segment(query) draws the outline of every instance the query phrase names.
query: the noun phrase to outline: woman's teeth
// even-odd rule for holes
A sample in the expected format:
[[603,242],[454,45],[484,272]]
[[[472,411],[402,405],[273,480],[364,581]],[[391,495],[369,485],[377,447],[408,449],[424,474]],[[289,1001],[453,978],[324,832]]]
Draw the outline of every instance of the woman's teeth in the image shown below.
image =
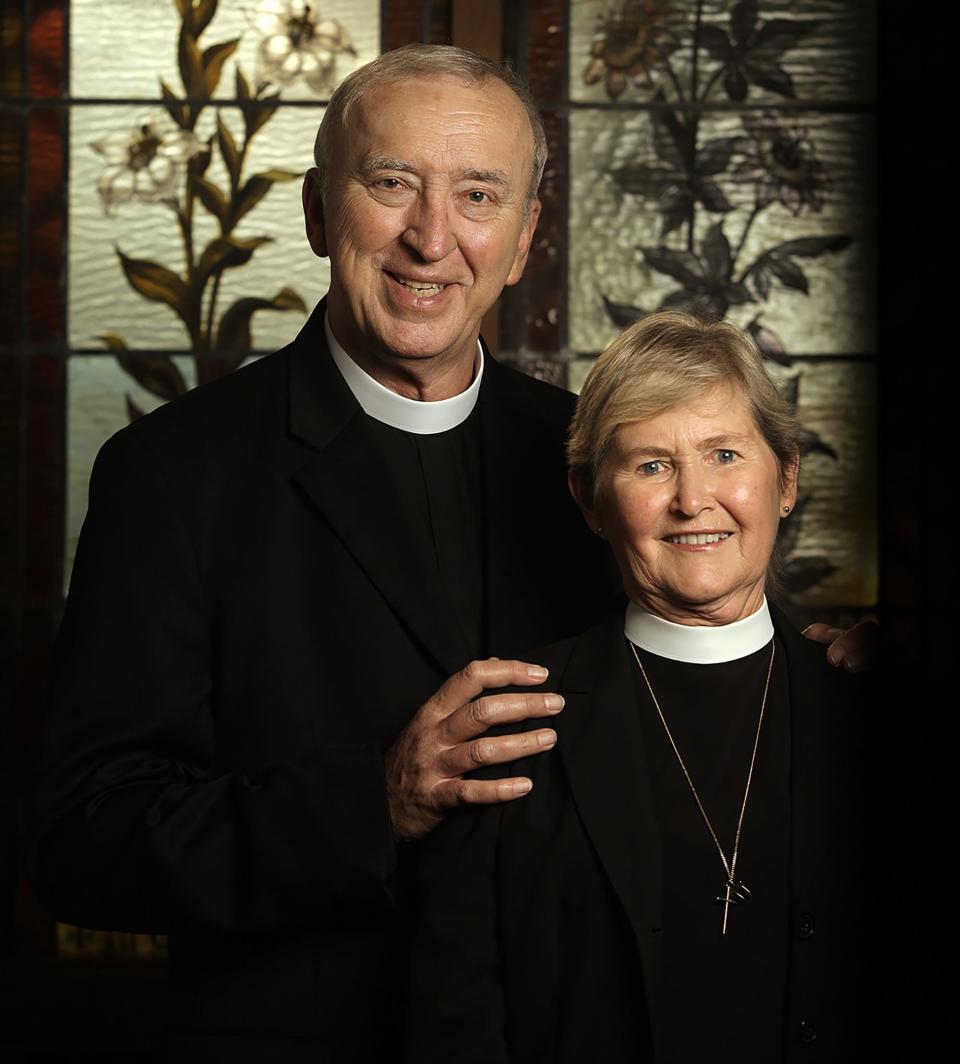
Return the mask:
[[729,537],[730,533],[726,532],[718,532],[720,533],[698,534],[687,534],[670,536],[666,537],[667,541],[672,543],[684,545],[701,545],[720,541]]

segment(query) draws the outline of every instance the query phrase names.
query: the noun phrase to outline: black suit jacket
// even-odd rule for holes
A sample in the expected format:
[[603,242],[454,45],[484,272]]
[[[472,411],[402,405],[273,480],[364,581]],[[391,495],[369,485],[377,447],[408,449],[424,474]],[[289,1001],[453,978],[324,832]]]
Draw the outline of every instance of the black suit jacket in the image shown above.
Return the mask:
[[[415,711],[468,658],[439,586],[431,545],[415,535],[407,498],[384,476],[367,420],[329,357],[320,306],[292,345],[135,422],[107,442],[97,460],[54,665],[51,703],[41,729],[33,813],[32,879],[57,918],[87,927],[168,933],[178,1002],[172,1026],[239,1060],[259,1046],[267,1059],[353,1057],[396,1043],[406,929],[397,856],[386,811],[382,754]],[[485,610],[490,649],[574,632],[611,595],[603,559],[566,492],[563,441],[573,397],[503,367],[487,357],[479,401],[484,469]]]
[[[567,702],[562,714],[550,722],[559,734],[557,750],[516,766],[535,781],[532,795],[505,807],[451,817],[426,844],[422,862],[423,914],[414,947],[408,1059],[416,1064],[445,1061],[491,1064],[578,1064],[589,1059],[615,1064],[657,1059],[662,926],[660,849],[637,706],[636,668],[623,635],[622,608],[601,624],[536,656],[550,669]],[[779,611],[772,607],[778,640],[786,652],[791,706],[791,856],[789,894],[792,918],[785,1059],[844,1061],[864,1044],[861,991],[865,971],[861,919],[865,903],[860,881],[862,832],[858,767],[861,729],[859,680],[828,666],[821,646],[802,639]],[[690,1023],[697,1023],[696,1002],[690,1002]]]

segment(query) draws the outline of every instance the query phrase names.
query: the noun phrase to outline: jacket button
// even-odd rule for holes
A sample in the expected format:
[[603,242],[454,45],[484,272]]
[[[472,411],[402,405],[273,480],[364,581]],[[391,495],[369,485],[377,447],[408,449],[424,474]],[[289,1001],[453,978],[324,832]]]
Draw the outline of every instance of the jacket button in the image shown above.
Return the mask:
[[810,913],[801,913],[798,926],[798,935],[801,940],[805,940],[811,938],[814,933],[814,916]]
[[817,1034],[815,1021],[811,1019],[803,1019],[800,1024],[800,1039],[803,1044],[810,1044],[815,1040]]

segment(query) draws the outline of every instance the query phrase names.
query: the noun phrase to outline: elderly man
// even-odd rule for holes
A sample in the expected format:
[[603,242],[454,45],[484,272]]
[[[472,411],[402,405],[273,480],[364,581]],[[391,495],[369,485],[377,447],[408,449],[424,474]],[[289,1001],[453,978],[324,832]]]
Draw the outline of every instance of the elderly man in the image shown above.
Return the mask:
[[[521,86],[501,68],[455,48],[416,46],[385,55],[348,78],[330,100],[304,190],[307,233],[316,254],[331,258],[330,292],[292,345],[131,425],[106,444],[97,461],[56,659],[50,710],[42,729],[31,868],[40,893],[57,917],[83,926],[170,933],[174,1057],[269,1061],[390,1058],[396,1044],[406,942],[404,841],[424,835],[452,805],[513,800],[530,788],[525,779],[464,780],[467,770],[552,747],[553,729],[486,738],[487,727],[560,711],[561,700],[543,691],[544,670],[525,662],[478,660],[499,649],[555,639],[587,627],[610,600],[608,572],[565,490],[563,440],[573,398],[498,365],[478,345],[481,318],[503,288],[521,277],[536,225],[545,146],[536,110]],[[505,684],[534,686],[529,696],[477,697]]]

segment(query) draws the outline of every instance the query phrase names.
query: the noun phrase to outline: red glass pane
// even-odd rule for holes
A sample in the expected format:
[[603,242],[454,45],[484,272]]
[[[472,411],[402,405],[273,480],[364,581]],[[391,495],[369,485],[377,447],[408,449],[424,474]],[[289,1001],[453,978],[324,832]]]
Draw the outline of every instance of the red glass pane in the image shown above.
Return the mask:
[[0,97],[14,97],[23,95],[22,44],[23,29],[21,8],[19,3],[9,2],[0,7]]
[[64,38],[65,16],[65,0],[33,0],[30,7],[29,52],[29,92],[31,96],[40,98],[59,97],[65,93],[65,42]]
[[56,108],[31,111],[28,121],[27,261],[27,314],[30,339],[42,345],[61,341],[64,335],[64,304],[63,277],[65,258],[64,144],[66,133],[66,116]]

